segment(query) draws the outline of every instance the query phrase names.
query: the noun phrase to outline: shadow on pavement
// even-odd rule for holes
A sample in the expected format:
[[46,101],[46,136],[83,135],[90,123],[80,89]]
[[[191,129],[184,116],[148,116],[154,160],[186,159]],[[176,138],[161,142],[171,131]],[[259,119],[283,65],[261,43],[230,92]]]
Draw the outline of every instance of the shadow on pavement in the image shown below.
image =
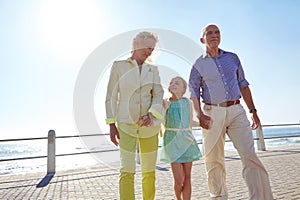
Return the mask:
[[49,173],[51,174],[48,174],[38,183],[36,187],[38,188],[47,186],[50,182],[52,179],[54,175],[54,173]]

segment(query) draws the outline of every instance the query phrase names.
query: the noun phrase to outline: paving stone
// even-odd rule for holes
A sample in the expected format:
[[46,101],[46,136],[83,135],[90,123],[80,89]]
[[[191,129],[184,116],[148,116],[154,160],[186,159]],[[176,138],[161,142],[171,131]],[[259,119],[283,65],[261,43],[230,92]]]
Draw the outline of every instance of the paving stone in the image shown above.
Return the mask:
[[[35,173],[15,175],[0,175],[0,200],[21,199],[44,199],[69,199],[84,200],[91,199],[111,200],[118,199],[118,182],[119,172],[115,169],[99,165],[89,167],[57,172],[48,184],[43,187],[37,187],[38,183],[46,176],[42,173]],[[300,145],[296,146],[270,148],[266,151],[262,151],[256,152],[268,171],[275,200],[300,199]],[[241,162],[237,153],[235,151],[226,153],[227,186],[230,200],[238,200],[247,199],[248,194],[246,185],[242,177],[242,171]],[[173,188],[173,179],[170,165],[159,163],[156,173],[156,184],[157,188],[156,195],[156,200],[170,200],[175,199]],[[194,162],[192,170],[192,199],[195,200],[209,199],[209,195],[206,182],[205,167],[203,159]],[[141,178],[140,166],[138,164],[135,180],[135,191],[137,200],[142,199]]]

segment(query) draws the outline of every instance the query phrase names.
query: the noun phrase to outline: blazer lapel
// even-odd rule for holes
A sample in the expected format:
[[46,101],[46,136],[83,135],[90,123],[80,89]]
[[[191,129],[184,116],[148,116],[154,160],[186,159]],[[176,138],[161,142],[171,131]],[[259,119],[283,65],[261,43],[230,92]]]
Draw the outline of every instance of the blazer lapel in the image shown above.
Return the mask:
[[149,72],[150,74],[152,69],[146,64],[145,63],[142,67],[141,77],[141,81],[142,81],[146,80],[147,74],[148,76]]

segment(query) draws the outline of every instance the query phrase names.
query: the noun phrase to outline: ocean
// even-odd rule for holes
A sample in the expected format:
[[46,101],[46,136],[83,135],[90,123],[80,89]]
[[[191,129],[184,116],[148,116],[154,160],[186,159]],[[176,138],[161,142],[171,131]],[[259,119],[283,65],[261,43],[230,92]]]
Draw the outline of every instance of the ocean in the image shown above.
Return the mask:
[[[100,164],[110,165],[110,163],[117,163],[119,159],[117,150],[113,152],[103,153],[66,156],[60,156],[56,158],[56,171],[90,166]],[[24,157],[41,156],[47,155],[47,140],[32,140],[30,141],[0,142],[0,160],[5,159]],[[0,161],[0,175],[19,174],[39,172],[47,172],[47,158],[37,158],[39,159],[34,159],[11,161]],[[264,137],[266,138],[282,136],[299,136],[299,137],[295,137],[274,139],[265,139],[266,148],[275,147],[295,145],[300,144],[300,132],[300,126],[291,126],[289,127],[273,127],[263,128]],[[56,154],[64,154],[80,152],[85,152],[91,150],[101,150],[116,149],[108,140],[108,137],[102,137],[98,140],[105,140],[99,145],[92,147],[89,145],[90,148],[85,148],[86,144],[81,138],[62,138],[56,139]],[[225,147],[225,151],[233,151],[235,150],[231,142],[226,142]],[[197,141],[201,143],[201,130],[195,130],[194,134]],[[253,131],[253,136],[256,137],[255,131]],[[255,139],[255,148],[257,148],[256,141]],[[160,139],[160,145],[161,143],[161,137]]]

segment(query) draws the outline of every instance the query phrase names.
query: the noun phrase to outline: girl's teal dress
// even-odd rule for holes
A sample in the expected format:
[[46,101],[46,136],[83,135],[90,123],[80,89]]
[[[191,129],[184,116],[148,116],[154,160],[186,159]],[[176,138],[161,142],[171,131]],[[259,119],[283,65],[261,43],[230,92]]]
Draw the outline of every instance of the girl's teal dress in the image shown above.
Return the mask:
[[171,163],[176,162],[180,163],[191,162],[200,159],[201,155],[199,148],[190,128],[190,100],[186,98],[182,98],[179,100],[174,100],[170,101],[170,105],[166,112],[166,116],[165,125],[166,129],[163,138],[163,143],[161,153],[161,161],[167,163]]

